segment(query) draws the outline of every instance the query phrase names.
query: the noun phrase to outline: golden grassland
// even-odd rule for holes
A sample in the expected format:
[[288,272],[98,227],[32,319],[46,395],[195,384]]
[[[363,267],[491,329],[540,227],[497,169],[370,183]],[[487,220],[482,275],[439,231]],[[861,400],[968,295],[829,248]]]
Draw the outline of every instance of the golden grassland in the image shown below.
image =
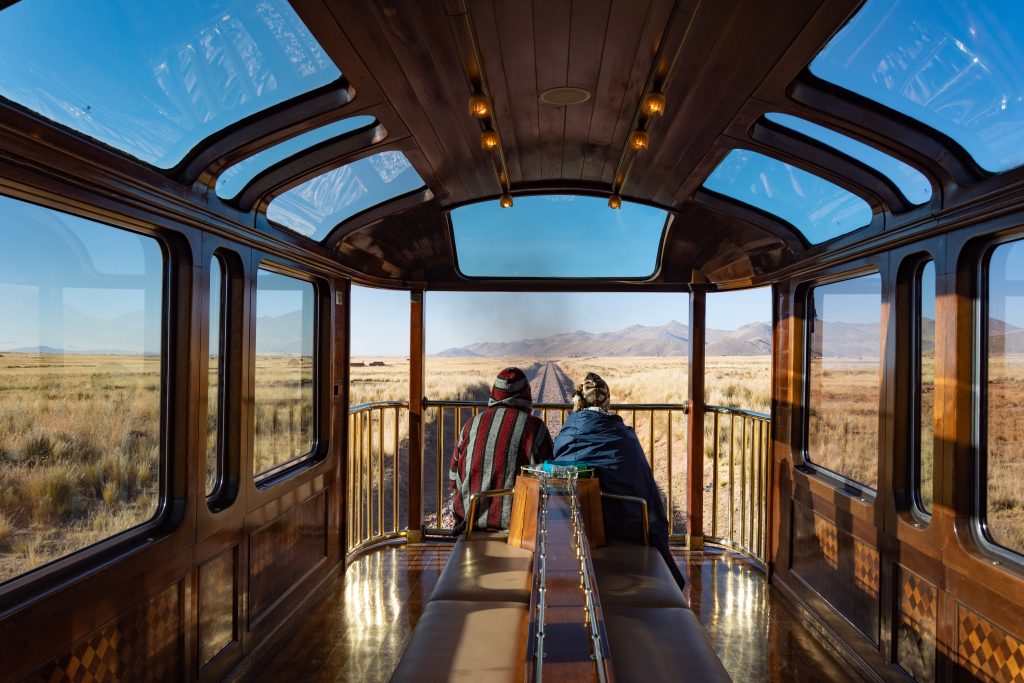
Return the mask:
[[4,353],[0,359],[0,582],[137,525],[153,517],[157,509],[160,456],[160,359],[150,357],[18,354]]
[[[155,514],[159,499],[160,444],[160,362],[155,357],[2,353],[0,357],[0,582],[145,522]],[[877,464],[877,364],[853,362],[819,364],[813,370],[809,452],[814,462],[864,482],[874,483]],[[989,530],[995,541],[1024,550],[1024,461],[1019,446],[1024,440],[1024,357],[1011,357],[990,365],[987,504]],[[306,454],[312,442],[313,369],[309,358],[268,356],[257,359],[255,470],[260,472]],[[608,380],[614,403],[685,403],[687,367],[685,358],[595,358],[555,358],[574,382],[591,370]],[[624,421],[634,426],[672,510],[675,533],[685,533],[686,419],[681,411],[623,411]],[[707,359],[706,402],[764,412],[769,408],[769,359],[765,357],[713,357]],[[432,400],[485,401],[496,371],[509,365],[534,368],[537,360],[428,358],[425,394]],[[354,359],[365,364],[351,369],[352,404],[407,399],[408,362],[404,359]],[[424,479],[426,511],[435,515],[437,483],[446,492],[444,477],[458,427],[452,415],[437,423],[436,411],[429,411]],[[705,428],[705,492],[712,492],[713,454],[718,443],[719,519],[727,517],[729,502],[724,502],[730,475],[738,476],[739,461],[730,469],[727,454],[744,433],[723,419],[716,440],[710,415]],[[211,411],[208,418],[207,491],[212,490],[216,471],[217,414]],[[927,427],[922,434],[922,498],[930,506],[931,478],[931,436]],[[386,455],[394,455],[393,416],[384,422],[389,435],[376,448]],[[402,459],[408,456],[405,419],[401,419],[398,441]],[[933,393],[927,384],[922,397],[922,413],[930,417]],[[711,520],[710,495],[705,496],[705,520]],[[212,371],[211,396],[216,396],[216,371]],[[931,360],[925,360],[925,376],[930,376]],[[733,514],[741,503],[734,494]],[[392,488],[389,468],[386,485]]]

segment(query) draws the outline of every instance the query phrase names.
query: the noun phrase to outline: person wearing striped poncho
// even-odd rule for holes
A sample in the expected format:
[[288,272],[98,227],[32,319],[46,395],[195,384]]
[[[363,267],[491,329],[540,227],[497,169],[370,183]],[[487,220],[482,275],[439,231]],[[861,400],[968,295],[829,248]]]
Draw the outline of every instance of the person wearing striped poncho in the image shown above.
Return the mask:
[[[540,464],[552,458],[552,439],[545,423],[531,414],[532,396],[529,382],[521,368],[510,367],[502,370],[496,377],[487,408],[465,423],[453,455],[449,472],[450,485],[453,490],[453,507],[456,533],[462,533],[466,527],[465,516],[472,493],[512,487],[521,466]],[[489,504],[478,505],[474,529],[508,529],[511,516],[511,496],[493,498]]]

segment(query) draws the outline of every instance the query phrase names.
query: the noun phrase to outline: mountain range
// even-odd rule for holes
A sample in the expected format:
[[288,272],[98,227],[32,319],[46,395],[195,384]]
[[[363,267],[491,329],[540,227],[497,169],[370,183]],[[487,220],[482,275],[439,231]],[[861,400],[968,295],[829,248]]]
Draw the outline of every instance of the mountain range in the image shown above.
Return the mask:
[[[633,325],[615,332],[593,333],[580,330],[540,338],[503,342],[485,342],[447,349],[433,355],[452,357],[516,357],[585,356],[595,355],[610,356],[683,356],[688,354],[690,333],[688,326],[676,320],[660,326]],[[750,356],[771,355],[771,328],[769,323],[751,323],[733,331],[707,328],[706,333],[706,354],[711,355],[731,355]]]

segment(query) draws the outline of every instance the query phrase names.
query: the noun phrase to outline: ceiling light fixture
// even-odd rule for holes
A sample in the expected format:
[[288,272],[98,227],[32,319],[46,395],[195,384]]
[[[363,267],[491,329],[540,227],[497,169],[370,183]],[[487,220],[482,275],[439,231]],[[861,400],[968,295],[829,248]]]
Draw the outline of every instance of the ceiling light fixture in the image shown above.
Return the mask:
[[469,115],[480,119],[486,119],[491,114],[491,108],[489,98],[485,95],[481,93],[474,93],[469,97],[468,108]]
[[630,146],[635,151],[642,151],[649,148],[650,140],[650,136],[646,131],[640,130],[634,130],[630,136]]
[[651,117],[656,115],[661,116],[665,114],[666,99],[664,94],[656,90],[648,93],[643,99],[642,108],[643,112],[646,116]]
[[458,10],[447,13],[458,45],[469,93],[467,110],[470,117],[476,118],[481,128],[480,145],[483,150],[491,153],[489,159],[499,186],[502,207],[510,207],[512,203],[508,166],[502,145],[502,138],[499,132],[499,126],[495,111],[493,94],[488,85],[478,38],[470,12],[469,3],[457,0],[448,6]]
[[493,130],[484,130],[481,134],[480,140],[482,149],[489,151],[492,151],[500,147],[500,138],[497,132]]
[[609,208],[614,209],[620,209],[622,204],[621,197],[617,194],[613,194],[609,196],[608,204]]

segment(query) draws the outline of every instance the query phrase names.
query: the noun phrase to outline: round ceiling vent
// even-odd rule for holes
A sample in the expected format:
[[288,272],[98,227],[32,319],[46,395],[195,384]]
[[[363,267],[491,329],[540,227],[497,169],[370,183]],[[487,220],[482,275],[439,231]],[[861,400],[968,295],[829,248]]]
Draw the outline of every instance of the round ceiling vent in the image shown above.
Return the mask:
[[557,106],[569,106],[583,103],[590,99],[591,95],[590,91],[577,87],[567,86],[548,89],[540,94],[540,100],[545,103]]

